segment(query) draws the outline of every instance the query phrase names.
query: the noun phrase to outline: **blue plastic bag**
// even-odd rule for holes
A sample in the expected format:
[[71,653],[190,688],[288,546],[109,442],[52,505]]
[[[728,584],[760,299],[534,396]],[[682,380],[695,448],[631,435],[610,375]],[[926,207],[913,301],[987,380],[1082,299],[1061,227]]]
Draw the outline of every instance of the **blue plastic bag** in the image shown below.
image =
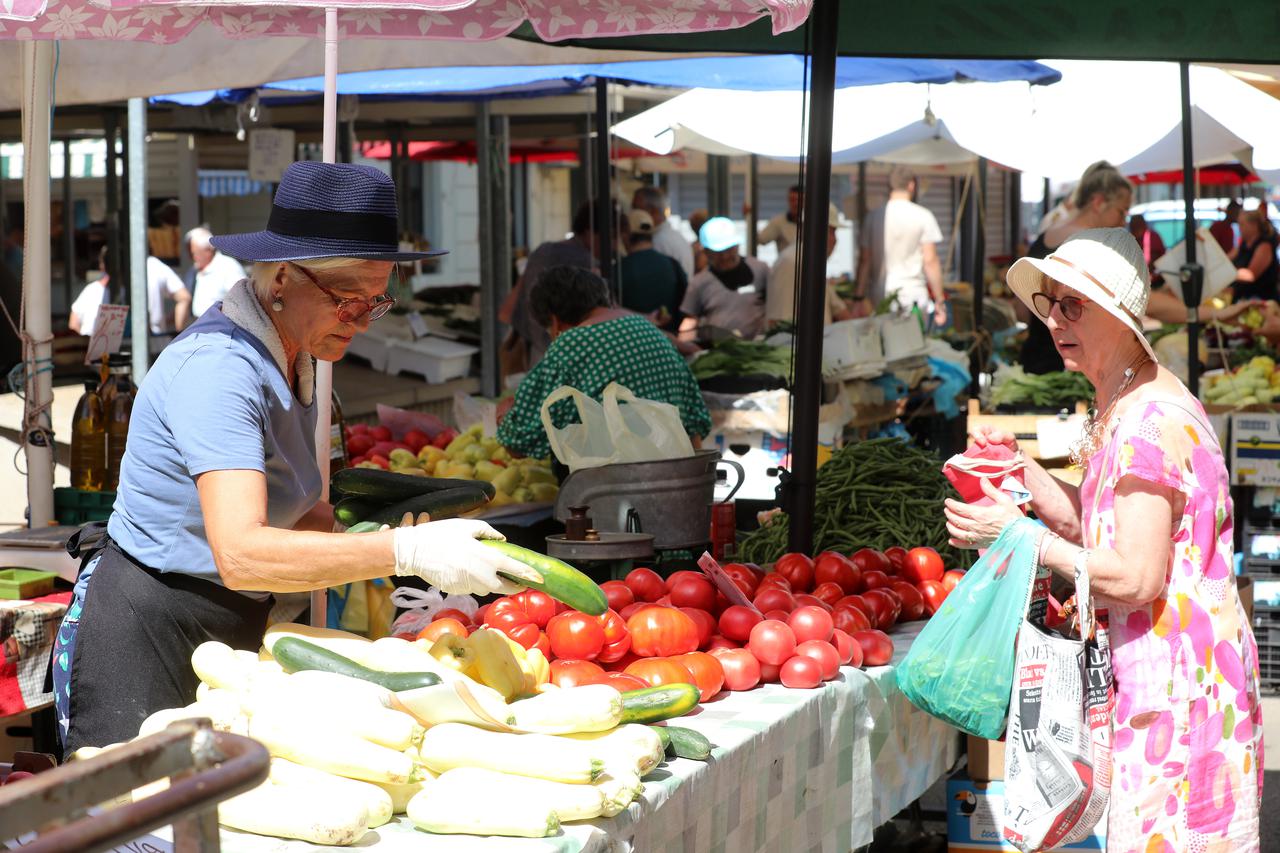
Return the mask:
[[1008,525],[986,554],[970,569],[919,634],[896,673],[897,685],[915,706],[965,732],[986,739],[999,739],[1006,728],[1015,663],[1016,637],[1026,615],[1035,576],[1038,538],[1044,528],[1034,520],[1020,519]]

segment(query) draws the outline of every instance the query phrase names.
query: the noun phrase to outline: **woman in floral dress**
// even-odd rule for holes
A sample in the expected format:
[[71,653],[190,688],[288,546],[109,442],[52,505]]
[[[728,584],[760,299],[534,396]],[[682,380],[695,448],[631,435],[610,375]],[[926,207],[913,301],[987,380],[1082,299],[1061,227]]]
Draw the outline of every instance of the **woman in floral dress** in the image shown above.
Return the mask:
[[[1201,404],[1157,361],[1138,324],[1151,289],[1142,251],[1125,229],[1081,231],[1044,260],[1022,259],[1011,269],[1007,280],[1015,293],[1044,319],[1068,370],[1083,371],[1097,390],[1097,406],[1076,454],[1086,473],[1079,489],[1055,478],[1027,459],[1027,481],[1036,515],[1049,526],[1040,543],[1040,560],[1061,576],[1073,580],[1077,565],[1087,566],[1095,601],[1109,618],[1116,697],[1107,850],[1116,853],[1182,853],[1258,851],[1263,752],[1256,642],[1238,597],[1232,567],[1233,509],[1222,451]],[[957,544],[986,547],[1019,511],[1005,497],[990,508],[947,502],[948,527]],[[1001,444],[1016,450],[1014,436],[983,428],[973,437],[978,444]]]

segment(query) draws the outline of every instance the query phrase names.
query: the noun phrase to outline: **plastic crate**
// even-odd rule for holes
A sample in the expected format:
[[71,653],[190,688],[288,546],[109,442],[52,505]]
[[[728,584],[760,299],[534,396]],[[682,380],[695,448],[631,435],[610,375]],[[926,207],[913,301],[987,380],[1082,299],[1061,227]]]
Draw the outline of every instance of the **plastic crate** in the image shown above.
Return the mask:
[[29,599],[48,594],[54,591],[57,576],[55,573],[23,568],[0,568],[0,599],[16,600]]
[[55,517],[59,524],[67,526],[76,526],[95,521],[106,521],[111,514],[116,495],[116,491],[95,491],[78,489],[67,487],[57,487],[54,491]]

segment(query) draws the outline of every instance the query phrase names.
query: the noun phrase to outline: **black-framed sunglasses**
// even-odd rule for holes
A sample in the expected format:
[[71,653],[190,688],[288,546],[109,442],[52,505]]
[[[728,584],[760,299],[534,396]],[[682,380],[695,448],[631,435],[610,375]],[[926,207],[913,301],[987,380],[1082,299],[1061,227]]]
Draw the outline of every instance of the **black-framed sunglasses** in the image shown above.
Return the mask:
[[1072,322],[1079,320],[1082,315],[1085,300],[1075,296],[1067,296],[1059,298],[1055,298],[1044,292],[1037,292],[1032,295],[1032,302],[1035,309],[1042,318],[1048,319],[1053,309],[1054,305],[1058,305],[1064,318]]
[[[313,285],[333,301],[339,321],[350,324],[357,322],[367,314],[370,323],[386,315],[396,303],[395,297],[385,293],[371,299],[343,298],[336,295],[318,281],[314,274],[300,264],[290,262],[291,265],[300,270]],[[403,282],[403,275],[398,264],[395,264],[396,272]]]

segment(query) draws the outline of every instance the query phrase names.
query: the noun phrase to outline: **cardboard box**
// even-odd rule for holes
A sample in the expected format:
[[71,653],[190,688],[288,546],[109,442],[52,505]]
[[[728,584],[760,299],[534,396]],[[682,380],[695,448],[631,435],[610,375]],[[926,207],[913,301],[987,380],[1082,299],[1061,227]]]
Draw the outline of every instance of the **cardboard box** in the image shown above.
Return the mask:
[[992,741],[968,735],[967,740],[968,768],[968,777],[975,782],[988,782],[1002,780],[1005,760],[1005,745],[1003,741]]
[[[1017,853],[1016,848],[1003,842],[1003,782],[997,781],[986,783],[973,781],[961,770],[947,780],[948,853],[988,853],[992,851],[1006,851]],[[1055,851],[1106,850],[1105,817],[1094,834],[1079,843],[1049,849],[1048,853]]]
[[1231,471],[1234,484],[1267,487],[1280,486],[1280,413],[1235,413],[1231,418]]

